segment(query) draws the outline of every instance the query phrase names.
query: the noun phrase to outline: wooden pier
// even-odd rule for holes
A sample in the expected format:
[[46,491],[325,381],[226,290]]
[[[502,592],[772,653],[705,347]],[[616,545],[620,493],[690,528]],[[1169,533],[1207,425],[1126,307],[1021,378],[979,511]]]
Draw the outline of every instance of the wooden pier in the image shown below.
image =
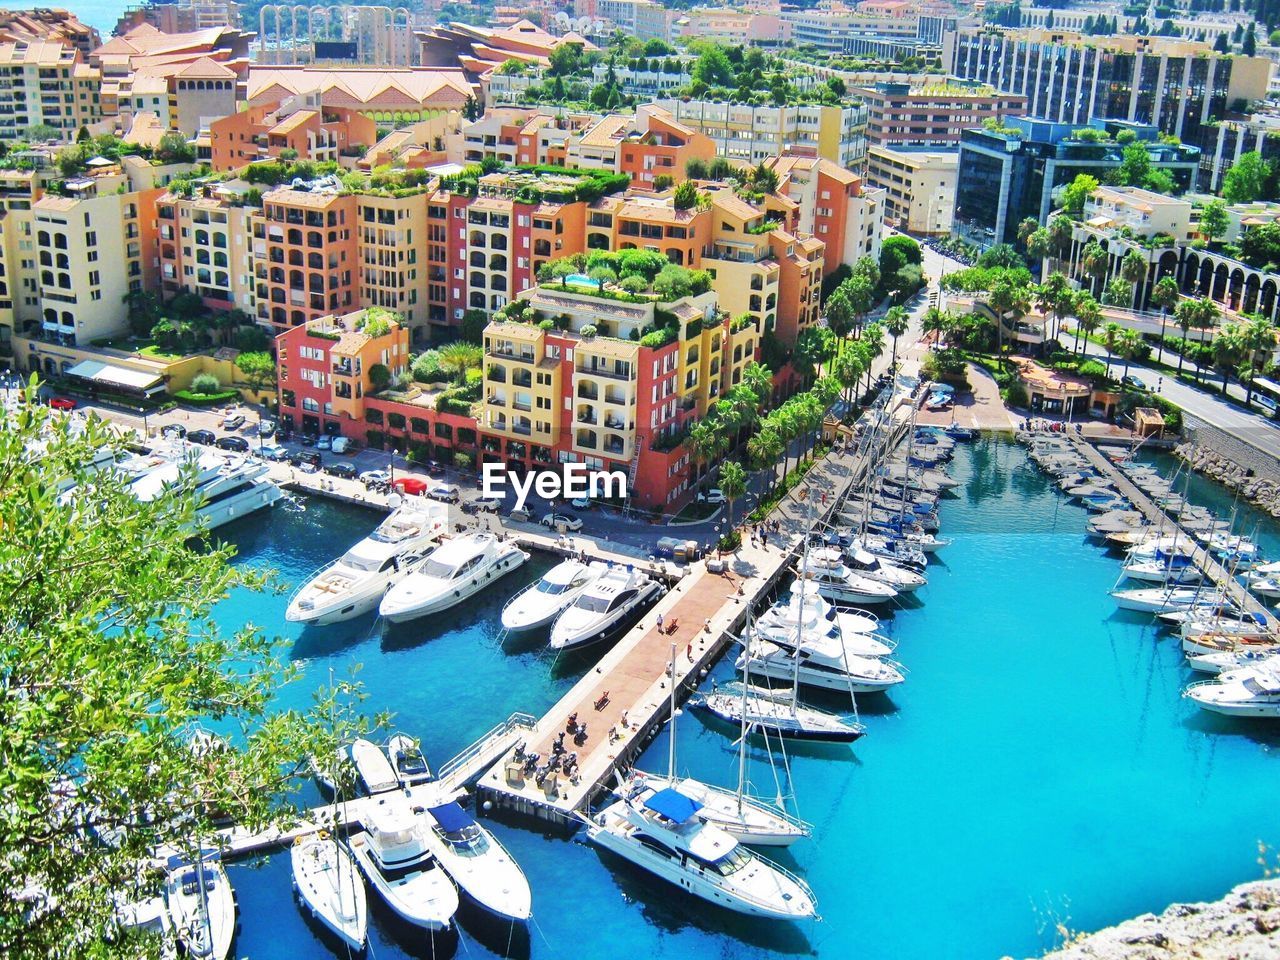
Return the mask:
[[[696,688],[721,653],[739,634],[749,607],[759,602],[794,564],[807,529],[809,512],[817,522],[833,511],[843,495],[872,468],[872,455],[847,451],[827,457],[814,466],[804,482],[775,508],[769,519],[778,523],[778,534],[759,546],[746,543],[720,566],[714,559],[694,565],[536,724],[524,742],[527,750],[548,758],[557,735],[565,730],[571,715],[587,725],[587,740],[579,745],[566,737],[566,748],[578,752],[578,768],[572,780],[553,773],[539,786],[531,775],[526,777],[510,752],[477,780],[477,803],[563,825],[571,825],[599,792],[612,786],[619,769],[630,765],[667,719],[671,698],[670,681],[673,647],[678,703]],[[894,414],[898,439],[908,427],[911,408],[905,405]]]
[[[1119,492],[1153,525],[1167,527],[1170,536],[1177,536],[1180,542],[1195,544],[1195,539],[1178,523],[1174,514],[1158,505],[1092,444],[1078,437],[1069,437],[1072,443],[1091,465],[1110,480]],[[1201,546],[1195,546],[1191,554],[1193,561],[1224,594],[1243,610],[1263,616],[1272,631],[1280,629],[1280,622],[1268,608],[1233,576],[1232,572],[1216,559],[1209,550]]]

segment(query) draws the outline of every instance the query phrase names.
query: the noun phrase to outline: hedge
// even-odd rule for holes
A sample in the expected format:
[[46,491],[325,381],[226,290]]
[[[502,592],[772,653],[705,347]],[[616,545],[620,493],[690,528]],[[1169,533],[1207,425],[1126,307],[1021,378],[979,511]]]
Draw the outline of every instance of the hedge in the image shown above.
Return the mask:
[[227,390],[214,393],[195,393],[189,390],[180,390],[174,392],[173,396],[179,401],[186,404],[199,407],[206,407],[219,405],[240,398],[239,390]]

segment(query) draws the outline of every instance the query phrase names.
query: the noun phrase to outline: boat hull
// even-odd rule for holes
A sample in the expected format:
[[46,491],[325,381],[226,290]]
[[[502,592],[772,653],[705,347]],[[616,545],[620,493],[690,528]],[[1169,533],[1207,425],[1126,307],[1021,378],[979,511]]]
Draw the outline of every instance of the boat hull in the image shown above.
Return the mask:
[[495,582],[524,564],[529,558],[528,554],[517,549],[506,553],[494,561],[484,573],[468,580],[466,584],[442,591],[418,602],[404,605],[387,603],[395,595],[390,591],[384,596],[379,608],[382,617],[391,623],[403,623],[432,614],[447,611]]
[[[444,931],[450,928],[458,907],[457,891],[437,865],[404,879],[392,881],[387,878],[378,867],[369,848],[367,837],[359,833],[349,840],[349,849],[370,884],[391,910],[407,923],[432,931]],[[428,906],[412,895],[420,890],[431,894]],[[439,874],[437,882],[424,882],[423,878],[429,873]],[[445,893],[445,886],[452,893],[451,897]],[[437,905],[436,897],[443,901]]]
[[606,624],[597,628],[567,636],[557,636],[554,627],[550,645],[552,649],[563,652],[582,649],[615,637],[634,622],[651,601],[659,595],[662,589],[661,585],[652,581],[638,594],[633,603]]

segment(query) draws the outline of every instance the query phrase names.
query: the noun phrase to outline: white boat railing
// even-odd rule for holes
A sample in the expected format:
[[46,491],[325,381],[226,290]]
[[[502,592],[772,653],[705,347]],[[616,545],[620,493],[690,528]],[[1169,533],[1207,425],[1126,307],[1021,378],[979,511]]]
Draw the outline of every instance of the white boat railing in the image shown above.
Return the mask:
[[286,601],[286,609],[291,608],[296,598],[320,576],[334,567],[340,562],[341,557],[332,560],[318,567],[308,576],[300,582],[290,594]]

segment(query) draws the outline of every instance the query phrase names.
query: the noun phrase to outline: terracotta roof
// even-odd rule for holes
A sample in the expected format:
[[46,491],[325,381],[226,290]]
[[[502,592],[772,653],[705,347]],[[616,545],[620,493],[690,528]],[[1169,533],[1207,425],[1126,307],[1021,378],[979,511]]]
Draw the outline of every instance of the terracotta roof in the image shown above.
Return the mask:
[[425,105],[458,107],[474,92],[461,71],[415,68],[332,68],[255,66],[249,69],[247,99],[251,102],[319,91],[326,105],[363,109],[373,107],[391,108],[398,105],[413,109]]
[[634,117],[623,115],[608,115],[592,126],[581,139],[581,145],[599,147],[616,145],[625,131],[633,121]]
[[286,135],[320,115],[318,111],[312,110],[298,110],[268,130],[268,135]]
[[198,59],[178,71],[175,75],[184,79],[235,79],[237,75],[235,71],[209,57],[205,56]]
[[712,194],[712,202],[714,207],[723,212],[746,221],[763,215],[763,211],[755,207],[730,191],[720,191]]

